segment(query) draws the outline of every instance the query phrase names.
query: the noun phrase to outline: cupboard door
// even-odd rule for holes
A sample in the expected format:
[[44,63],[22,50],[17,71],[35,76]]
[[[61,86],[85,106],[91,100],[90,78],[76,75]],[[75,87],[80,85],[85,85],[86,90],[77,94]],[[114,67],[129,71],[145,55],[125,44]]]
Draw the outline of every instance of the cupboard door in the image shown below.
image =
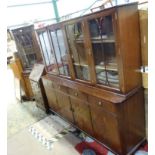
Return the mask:
[[97,83],[100,84],[106,85],[106,86],[119,88],[118,66],[117,64],[116,55],[116,46],[115,42],[114,25],[113,14],[110,15],[94,18],[88,21],[89,27],[89,31],[90,35],[91,43],[94,59],[96,74]]
[[114,149],[119,151],[121,150],[120,137],[118,129],[118,122],[117,118],[112,115],[109,113],[104,111],[103,108],[93,104],[92,105],[90,104],[91,113],[92,119],[93,128],[94,132],[94,137],[98,140]]
[[56,59],[58,67],[59,73],[60,75],[69,76],[70,76],[69,67],[69,60],[68,53],[65,43],[64,39],[63,32],[62,30],[58,28],[59,29],[51,30],[50,31],[50,35],[53,47],[53,49],[55,52]]
[[84,40],[83,27],[83,23],[81,22],[77,22],[79,23],[70,24],[65,26],[65,28],[67,36],[67,40],[72,57],[73,63],[74,68],[75,72],[76,79],[84,80],[86,81],[90,81],[90,75],[88,67],[89,67],[88,64],[87,56],[85,46]]
[[40,44],[41,50],[42,48],[42,53],[44,60],[45,66],[46,64],[46,69],[48,73],[55,74],[57,75],[58,73],[57,65],[54,52],[51,44],[49,40],[49,37],[47,31],[42,31],[44,32],[38,32],[38,36]]
[[69,98],[69,96],[64,94],[65,93],[63,93],[56,91],[57,101],[59,106],[59,110],[57,112],[62,116],[72,123],[74,123],[73,116],[73,114],[71,110],[71,106]]
[[46,95],[48,100],[49,107],[50,107],[52,111],[53,109],[56,113],[58,111],[59,107],[57,103],[56,93],[54,89],[50,88],[49,88],[46,86],[44,86]]
[[91,121],[91,117],[89,108],[86,102],[84,102],[81,100],[80,100],[70,97],[72,108],[75,121],[75,125],[84,131],[86,131],[88,134],[93,135],[92,125]]

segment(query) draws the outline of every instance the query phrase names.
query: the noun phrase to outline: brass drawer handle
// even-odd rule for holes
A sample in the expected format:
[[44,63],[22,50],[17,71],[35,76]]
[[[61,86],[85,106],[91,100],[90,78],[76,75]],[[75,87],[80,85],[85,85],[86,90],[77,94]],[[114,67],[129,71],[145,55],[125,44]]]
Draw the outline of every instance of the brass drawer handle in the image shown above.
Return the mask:
[[98,105],[100,105],[101,107],[102,104],[101,100],[100,102],[99,100]]

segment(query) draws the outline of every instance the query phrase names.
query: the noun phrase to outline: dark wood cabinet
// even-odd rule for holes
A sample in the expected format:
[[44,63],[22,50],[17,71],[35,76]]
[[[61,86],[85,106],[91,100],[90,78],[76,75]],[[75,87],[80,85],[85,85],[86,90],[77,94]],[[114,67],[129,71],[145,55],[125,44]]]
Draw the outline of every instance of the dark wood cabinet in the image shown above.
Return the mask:
[[95,139],[103,144],[115,153],[121,155],[132,154],[145,139],[145,117],[143,97],[143,90],[141,86],[141,74],[139,71],[141,65],[139,33],[139,24],[137,2],[124,5],[116,6],[109,8],[77,18],[44,27],[44,28],[37,30],[37,36],[42,52],[45,66],[47,74],[42,78],[49,104],[51,110],[55,112],[88,134]]

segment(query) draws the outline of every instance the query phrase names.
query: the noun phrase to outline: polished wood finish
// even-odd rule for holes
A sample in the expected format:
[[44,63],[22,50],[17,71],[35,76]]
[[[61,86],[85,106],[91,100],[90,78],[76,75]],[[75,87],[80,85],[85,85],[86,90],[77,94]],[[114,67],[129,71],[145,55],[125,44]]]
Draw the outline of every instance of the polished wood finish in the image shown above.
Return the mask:
[[119,7],[121,8],[117,10],[116,18],[119,18],[117,19],[117,23],[118,29],[117,27],[118,47],[118,54],[119,56],[118,63],[120,71],[120,86],[121,91],[125,93],[128,92],[136,87],[141,86],[141,75],[140,71],[141,61],[140,56],[141,58],[140,51],[140,46],[139,21],[139,17],[137,7],[136,5],[132,5],[130,6]]
[[73,123],[73,115],[71,110],[71,106],[69,98],[69,96],[65,94],[58,91],[56,91],[57,102],[59,106],[59,108],[57,112],[58,113],[64,117],[66,119],[72,123]]
[[141,48],[142,64],[144,66],[148,66],[148,10],[139,10],[139,16],[140,30],[141,44]]
[[[61,75],[56,75],[49,72],[42,77],[43,83],[48,100],[50,109],[75,126],[86,133],[93,138],[104,145],[116,154],[125,155],[133,153],[137,148],[145,139],[145,117],[143,97],[143,90],[141,87],[141,74],[139,71],[141,65],[140,56],[139,22],[138,15],[137,2],[125,5],[117,6],[100,11],[70,20],[51,25],[43,29],[49,33],[52,30],[62,29],[64,36],[66,49],[69,55],[69,72],[71,73],[68,77]],[[101,52],[101,48],[99,48],[95,51],[93,46],[100,46],[100,44],[106,44],[105,47],[107,54],[114,52],[114,63],[116,60],[116,65],[111,68],[108,66],[102,70],[110,69],[114,72],[118,72],[118,87],[99,83],[98,80],[96,70],[98,64],[96,61],[95,52]],[[91,30],[89,27],[89,23],[103,18],[109,21],[110,29],[108,26],[109,33],[104,41],[101,38],[91,35]],[[88,75],[90,72],[90,79],[85,80],[81,78],[77,78],[75,67],[75,65],[80,65],[79,70],[85,67],[88,71]],[[76,54],[80,57],[82,55],[82,63],[76,64]],[[70,29],[73,29],[74,33],[68,40],[68,32],[70,32],[68,25],[71,25]],[[75,44],[77,49],[71,49],[70,43]],[[104,63],[108,63],[104,60],[105,56],[98,58]],[[113,44],[111,48],[106,48],[108,42]],[[112,39],[108,36],[111,33],[113,37]],[[85,69],[82,74],[87,73]],[[71,53],[75,50],[77,53]],[[94,37],[98,38],[94,41]],[[100,66],[103,65],[99,63]],[[62,59],[61,54],[60,57]]]
[[90,111],[88,107],[88,104],[82,100],[80,100],[77,98],[70,97],[70,99],[72,107],[73,115],[74,115],[75,125],[79,127],[77,128],[79,128],[84,131],[91,135],[93,135],[93,130],[92,126],[91,119]]
[[[66,86],[61,80],[57,81],[51,80],[52,79],[52,75],[46,75],[42,77],[44,86],[46,91],[49,102],[50,108],[57,113],[70,122],[75,125],[80,129],[84,131],[91,136],[105,145],[117,154],[124,155],[128,152],[133,151],[132,149],[140,142],[142,142],[145,136],[145,121],[143,95],[143,90],[140,88],[137,90],[130,93],[130,95],[120,95],[121,100],[116,99],[119,97],[114,95],[109,96],[95,97],[98,95],[96,94],[93,95],[89,93],[95,88],[91,87],[86,88],[87,92],[85,92],[86,84],[84,89],[78,89],[80,84],[74,85],[74,88],[70,87],[71,85]],[[56,87],[50,86],[52,82]],[[102,89],[98,89],[98,92],[102,91]],[[106,92],[110,94],[112,92]],[[111,101],[111,96],[113,98]]]

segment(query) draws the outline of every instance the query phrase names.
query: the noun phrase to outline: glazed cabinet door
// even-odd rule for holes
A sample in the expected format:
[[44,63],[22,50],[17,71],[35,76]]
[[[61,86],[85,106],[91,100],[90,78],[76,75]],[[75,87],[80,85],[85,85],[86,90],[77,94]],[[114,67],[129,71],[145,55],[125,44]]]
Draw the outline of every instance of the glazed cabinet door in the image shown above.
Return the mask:
[[77,99],[73,97],[70,97],[72,108],[73,113],[75,121],[75,125],[84,131],[86,131],[88,134],[93,135],[92,125],[91,121],[91,117],[89,107],[87,103],[81,100]]
[[[102,142],[104,144],[108,146],[109,146],[115,150],[117,150],[117,152],[121,152],[121,147],[119,131],[118,122],[117,117],[112,113],[107,111],[107,109],[103,104],[102,106],[102,102],[99,102],[98,101],[98,100],[94,103],[90,101],[90,108],[92,120],[93,127],[94,133],[94,137],[98,140]],[[97,104],[96,104],[97,102],[99,103]]]
[[63,93],[59,91],[56,91],[57,101],[59,106],[59,110],[57,112],[66,119],[72,123],[74,123],[73,114],[71,110],[71,106],[69,96],[68,95]]
[[90,76],[88,60],[85,46],[84,35],[83,30],[84,32],[84,23],[80,21],[79,22],[73,23],[66,25],[65,24],[66,36],[70,52],[72,58],[73,66],[75,73],[75,78],[81,80],[88,81],[86,82],[90,81]]
[[105,16],[99,16],[88,20],[89,37],[90,37],[91,42],[90,42],[93,56],[96,73],[96,78],[97,84],[102,85],[104,85],[110,87],[119,88],[119,84],[118,67],[116,53],[116,40],[115,31],[114,24],[115,26],[114,19],[114,15],[113,13]]
[[43,57],[46,70],[48,73],[57,75],[58,73],[58,68],[55,55],[53,48],[49,39],[49,35],[47,30],[45,29],[46,30],[41,30],[37,32],[40,45],[41,51],[42,51],[42,55]]
[[57,63],[59,74],[60,75],[61,75],[65,76],[70,77],[69,64],[69,54],[65,42],[64,37],[63,30],[58,24],[57,26],[59,27],[50,27],[48,28],[49,30],[51,44],[55,53],[55,55]]

